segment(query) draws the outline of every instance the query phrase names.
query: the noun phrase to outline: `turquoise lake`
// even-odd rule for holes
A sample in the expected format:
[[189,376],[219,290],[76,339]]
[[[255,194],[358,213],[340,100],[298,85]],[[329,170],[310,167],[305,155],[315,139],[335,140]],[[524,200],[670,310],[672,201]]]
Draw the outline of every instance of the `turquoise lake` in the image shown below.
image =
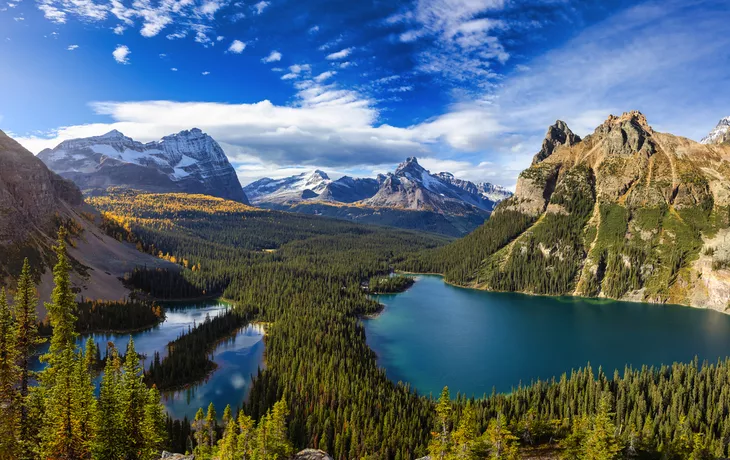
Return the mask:
[[392,381],[408,382],[422,394],[437,394],[447,384],[454,396],[458,392],[478,396],[491,393],[493,388],[500,392],[508,392],[520,383],[526,384],[537,379],[548,379],[590,363],[596,372],[600,365],[610,377],[615,369],[622,371],[627,364],[632,366],[670,364],[677,361],[689,361],[696,357],[713,361],[730,355],[730,316],[716,312],[671,305],[660,305],[565,297],[545,297],[471,290],[447,285],[440,276],[421,275],[410,289],[402,293],[376,296],[386,307],[377,318],[363,320],[369,346],[378,354],[378,361]]
[[[194,418],[195,413],[201,406],[205,410],[212,401],[220,415],[229,403],[234,409],[244,401],[248,394],[251,384],[251,377],[256,375],[259,368],[264,366],[264,331],[261,325],[248,325],[240,330],[233,336],[219,343],[211,355],[212,359],[219,367],[205,381],[182,391],[163,393],[162,398],[168,413],[174,418]],[[165,304],[166,318],[164,322],[150,329],[129,334],[91,334],[104,356],[107,342],[112,342],[124,354],[131,334],[138,353],[147,357],[142,362],[146,369],[157,350],[163,359],[167,352],[167,344],[194,326],[204,321],[207,316],[214,317],[226,311],[230,304],[214,300],[205,302]],[[79,338],[79,345],[82,347],[88,336]],[[45,352],[48,346],[47,342],[40,351]]]

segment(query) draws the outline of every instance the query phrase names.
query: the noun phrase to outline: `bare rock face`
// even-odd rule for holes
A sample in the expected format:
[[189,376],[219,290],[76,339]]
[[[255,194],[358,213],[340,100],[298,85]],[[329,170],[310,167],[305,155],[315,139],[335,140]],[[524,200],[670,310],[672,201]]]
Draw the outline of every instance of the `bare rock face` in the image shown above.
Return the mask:
[[294,456],[292,460],[334,460],[332,456],[321,450],[311,449],[306,449],[301,451]]
[[570,130],[567,124],[561,120],[557,120],[555,124],[549,127],[542,145],[541,150],[534,156],[532,164],[534,165],[549,157],[558,146],[571,146],[580,142],[581,138]]
[[651,138],[654,132],[643,114],[637,111],[631,111],[619,116],[612,115],[600,126],[596,130],[593,135],[598,137],[604,139],[603,148],[607,154],[616,155],[632,156],[636,154],[642,155],[647,157],[653,155],[656,150],[656,145]]
[[730,115],[720,120],[718,124],[706,137],[702,139],[700,143],[704,144],[713,145],[718,145],[730,142]]

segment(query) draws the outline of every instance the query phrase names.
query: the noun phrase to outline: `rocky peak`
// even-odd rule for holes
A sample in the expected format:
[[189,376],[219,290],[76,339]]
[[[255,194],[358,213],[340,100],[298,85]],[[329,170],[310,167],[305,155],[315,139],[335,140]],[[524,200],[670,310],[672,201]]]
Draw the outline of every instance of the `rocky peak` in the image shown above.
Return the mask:
[[652,139],[654,131],[647,121],[645,116],[640,111],[631,111],[625,113],[620,116],[610,115],[606,121],[595,130],[594,135],[601,139],[605,140],[604,148],[607,154],[627,155],[630,156],[636,153],[640,153],[650,157],[657,149]]
[[716,127],[705,137],[701,141],[702,144],[713,144],[717,145],[721,144],[725,142],[730,142],[730,115],[720,120]]
[[551,155],[556,148],[562,145],[571,146],[580,142],[581,138],[577,135],[573,133],[565,122],[558,119],[553,125],[548,128],[547,132],[540,151],[534,156],[532,164],[535,164],[539,163]]
[[409,173],[416,178],[420,178],[425,171],[425,169],[419,165],[416,157],[408,157],[405,162],[399,164],[395,172],[395,176],[401,176]]

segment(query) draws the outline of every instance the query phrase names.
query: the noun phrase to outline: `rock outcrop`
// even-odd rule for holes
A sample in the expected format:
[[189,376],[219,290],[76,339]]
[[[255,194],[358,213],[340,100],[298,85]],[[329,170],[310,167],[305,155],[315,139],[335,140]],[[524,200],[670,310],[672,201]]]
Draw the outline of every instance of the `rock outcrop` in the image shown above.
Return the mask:
[[105,189],[112,186],[155,192],[179,192],[204,194],[237,201],[248,204],[248,200],[242,189],[235,171],[218,143],[198,128],[163,137],[160,141],[143,144],[132,139],[115,130],[101,136],[64,141],[53,149],[45,149],[37,155],[50,169],[74,182],[82,189]]
[[291,460],[334,460],[332,456],[321,450],[313,449],[305,449],[296,454]]
[[[609,118],[583,139],[571,136],[569,127],[559,121],[549,129],[542,147],[531,166],[520,174],[514,196],[504,201],[494,212],[493,218],[504,212],[516,212],[529,218],[532,225],[483,262],[482,268],[474,273],[476,286],[490,289],[516,285],[518,290],[534,293],[554,292],[556,285],[572,287],[558,293],[610,297],[630,300],[675,303],[726,311],[730,306],[727,295],[730,290],[730,241],[717,235],[726,235],[730,226],[730,143],[721,142],[724,127],[716,128],[710,142],[701,144],[685,138],[655,131],[640,112],[633,111]],[[533,264],[550,279],[555,273],[569,274],[555,285],[541,285],[538,277],[528,283],[524,283],[525,264]],[[553,216],[573,216],[569,220]]]
[[43,301],[49,300],[52,286],[50,268],[54,262],[53,246],[59,226],[66,225],[71,231],[73,242],[69,247],[69,255],[74,259],[72,281],[77,292],[88,299],[120,299],[129,295],[119,278],[136,265],[160,266],[168,263],[139,252],[133,246],[121,243],[105,235],[97,225],[101,218],[95,210],[84,203],[79,188],[71,182],[50,171],[43,162],[0,130],[0,285],[12,287],[14,278],[19,274],[24,258],[28,258],[39,282],[39,312],[43,314]]

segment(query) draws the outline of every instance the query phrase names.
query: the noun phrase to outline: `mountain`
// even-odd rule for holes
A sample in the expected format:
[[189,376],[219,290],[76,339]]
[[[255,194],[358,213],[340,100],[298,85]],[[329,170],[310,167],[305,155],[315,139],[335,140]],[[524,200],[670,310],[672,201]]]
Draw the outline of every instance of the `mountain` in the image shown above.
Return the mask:
[[29,258],[32,268],[39,270],[36,277],[40,283],[39,290],[41,302],[50,298],[52,277],[50,269],[54,262],[53,246],[59,226],[64,224],[69,230],[72,240],[69,250],[75,271],[72,278],[76,291],[87,298],[121,299],[130,293],[122,284],[120,277],[136,265],[160,266],[168,263],[135,251],[135,247],[108,237],[98,226],[102,218],[94,209],[84,203],[81,192],[76,185],[49,170],[43,162],[0,130],[0,240],[0,285],[12,286],[14,278],[19,274],[24,258]]
[[371,197],[375,195],[385,179],[384,175],[380,174],[376,179],[366,178],[353,178],[348,176],[344,176],[337,180],[329,183],[318,197],[319,200],[346,203],[354,203]]
[[408,158],[394,173],[380,174],[375,178],[354,178],[345,176],[333,181],[327,174],[320,170],[280,179],[263,178],[244,187],[244,191],[254,204],[267,208],[327,216],[367,223],[434,232],[450,236],[462,236],[482,224],[496,204],[512,195],[509,191],[500,186],[487,183],[478,184],[455,178],[452,174],[445,172],[433,175],[419,165],[416,158]]
[[242,189],[253,204],[258,204],[263,202],[270,203],[285,204],[315,198],[332,182],[326,173],[320,170],[316,170],[310,173],[305,173],[281,179],[277,179],[263,178],[252,183]]
[[714,144],[716,145],[728,142],[730,142],[730,115],[720,120],[717,126],[704,138],[700,142],[703,144]]
[[456,179],[449,173],[432,174],[419,165],[416,157],[409,157],[406,161],[400,164],[394,173],[389,173],[374,196],[363,201],[363,204],[379,207],[392,207],[405,209],[426,210],[449,214],[461,214],[474,212],[479,210],[488,212],[492,211],[497,203],[482,195],[477,186],[473,183]]
[[730,156],[730,144],[700,143],[678,136],[654,131],[642,113],[634,111],[610,117],[590,135],[582,139],[572,134],[566,124],[560,121],[549,128],[543,148],[531,166],[520,174],[514,196],[500,203],[487,222],[467,237],[405,263],[403,268],[418,271],[442,272],[453,283],[484,289],[554,295],[573,295],[689,305],[725,311],[730,307]]
[[53,149],[45,149],[37,155],[50,169],[74,182],[82,189],[107,189],[110,185],[155,192],[180,192],[211,195],[248,204],[248,200],[242,189],[234,169],[217,142],[198,128],[163,137],[160,141],[143,144],[132,139],[115,130],[104,135],[64,141]]

